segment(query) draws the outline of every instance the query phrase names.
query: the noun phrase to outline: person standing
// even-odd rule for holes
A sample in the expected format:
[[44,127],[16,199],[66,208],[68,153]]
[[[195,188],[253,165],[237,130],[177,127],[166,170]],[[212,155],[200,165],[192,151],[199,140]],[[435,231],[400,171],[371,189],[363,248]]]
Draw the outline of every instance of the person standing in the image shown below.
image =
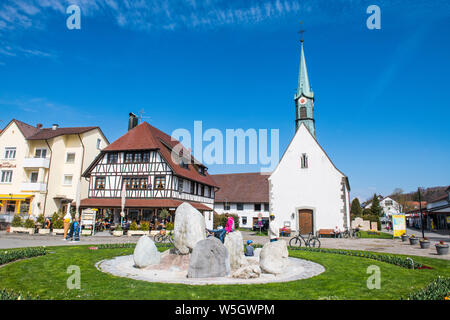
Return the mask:
[[64,236],[63,240],[66,240],[69,229],[71,225],[72,219],[71,215],[68,211],[64,217]]
[[275,216],[272,212],[270,215],[269,230],[269,234],[270,242],[273,242],[278,240],[279,236],[279,230],[276,224],[275,220]]

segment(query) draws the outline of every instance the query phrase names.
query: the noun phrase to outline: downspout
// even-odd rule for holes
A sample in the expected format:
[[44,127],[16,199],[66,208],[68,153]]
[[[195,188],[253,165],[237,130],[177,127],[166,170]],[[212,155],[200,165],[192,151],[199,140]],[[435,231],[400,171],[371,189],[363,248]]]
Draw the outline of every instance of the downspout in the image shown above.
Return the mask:
[[51,154],[50,158],[49,165],[46,187],[46,192],[45,196],[43,212],[43,213],[45,217],[45,212],[47,200],[48,194],[48,187],[50,180],[51,167],[52,163],[53,153],[51,148],[49,144],[47,139],[45,139],[45,141],[49,149]]
[[[85,154],[85,147],[80,135],[79,133],[78,135],[79,139],[82,146],[83,151],[82,154],[82,161],[80,169],[80,181],[79,183],[81,184],[81,180],[83,171],[83,167]],[[80,193],[81,193],[81,186],[80,187]],[[81,198],[81,194],[80,194],[80,198]]]

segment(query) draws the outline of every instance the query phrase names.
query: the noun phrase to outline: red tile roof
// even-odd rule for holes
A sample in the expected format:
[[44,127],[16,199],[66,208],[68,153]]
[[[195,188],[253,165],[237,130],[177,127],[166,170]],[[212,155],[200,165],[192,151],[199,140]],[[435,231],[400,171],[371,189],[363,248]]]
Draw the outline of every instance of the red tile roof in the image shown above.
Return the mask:
[[[184,202],[184,201],[172,199],[127,199],[125,205],[126,208],[176,208]],[[121,208],[121,198],[88,198],[81,200],[80,207],[85,208],[114,208],[112,207]],[[199,210],[206,211],[212,211],[212,209],[205,205],[201,203],[185,201],[191,204],[195,208]],[[75,206],[75,203],[72,204]]]
[[59,136],[64,135],[79,134],[87,132],[91,130],[98,129],[101,131],[99,127],[72,127],[58,128],[54,130],[51,128],[38,128],[15,119],[10,122],[14,122],[27,140],[44,140],[53,138]]
[[267,174],[263,174],[256,172],[258,173],[244,173],[226,174],[210,175],[217,183],[220,189],[215,193],[215,202],[227,202],[250,203],[269,203],[269,184],[268,179],[271,175]]
[[[215,182],[206,171],[204,175],[198,172],[197,165],[204,167],[203,165],[196,160],[194,158],[187,149],[183,147],[183,157],[187,159],[188,168],[184,168],[182,167],[172,159],[172,149],[180,143],[167,134],[145,122],[143,122],[131,130],[102,150],[102,153],[106,152],[142,150],[158,150],[162,157],[165,159],[176,175],[192,180],[203,183],[210,186],[216,186]],[[91,166],[85,173],[88,177]],[[195,165],[191,163],[189,162],[195,162]]]

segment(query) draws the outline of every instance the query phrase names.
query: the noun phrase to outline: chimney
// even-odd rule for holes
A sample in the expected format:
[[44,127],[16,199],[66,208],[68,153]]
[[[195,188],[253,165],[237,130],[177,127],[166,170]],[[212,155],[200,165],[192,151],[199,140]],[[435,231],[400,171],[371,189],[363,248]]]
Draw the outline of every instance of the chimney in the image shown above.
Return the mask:
[[138,117],[133,113],[129,113],[128,132],[129,131],[134,128],[138,125]]
[[36,129],[42,129],[43,125],[44,124],[38,123],[36,127],[38,128]]
[[59,125],[57,124],[53,124],[52,126],[52,130],[54,130],[58,129]]

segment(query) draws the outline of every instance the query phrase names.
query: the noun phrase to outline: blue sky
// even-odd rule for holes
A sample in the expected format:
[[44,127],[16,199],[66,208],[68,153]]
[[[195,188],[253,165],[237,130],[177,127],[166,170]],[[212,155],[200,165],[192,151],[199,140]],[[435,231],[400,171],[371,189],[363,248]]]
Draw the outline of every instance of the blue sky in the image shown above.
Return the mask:
[[[280,129],[280,156],[294,134],[294,93],[297,81],[299,57],[299,21],[304,20],[305,52],[311,84],[316,95],[315,110],[317,139],[340,170],[349,176],[353,196],[367,199],[373,192],[388,194],[398,187],[406,191],[450,183],[450,131],[448,127],[450,116],[450,43],[450,3],[446,1],[393,1],[205,0],[101,1],[7,0],[0,3],[0,122],[2,127],[14,118],[33,124],[72,126],[99,125],[111,142],[126,132],[128,112],[144,109],[150,123],[168,133],[178,128],[193,130],[194,120],[202,120],[204,129],[217,128],[224,132],[228,128]],[[65,10],[72,3],[81,7],[81,30],[67,30]],[[368,30],[366,8],[373,3],[381,8],[381,30]],[[258,171],[258,165],[210,165],[209,173]]]

